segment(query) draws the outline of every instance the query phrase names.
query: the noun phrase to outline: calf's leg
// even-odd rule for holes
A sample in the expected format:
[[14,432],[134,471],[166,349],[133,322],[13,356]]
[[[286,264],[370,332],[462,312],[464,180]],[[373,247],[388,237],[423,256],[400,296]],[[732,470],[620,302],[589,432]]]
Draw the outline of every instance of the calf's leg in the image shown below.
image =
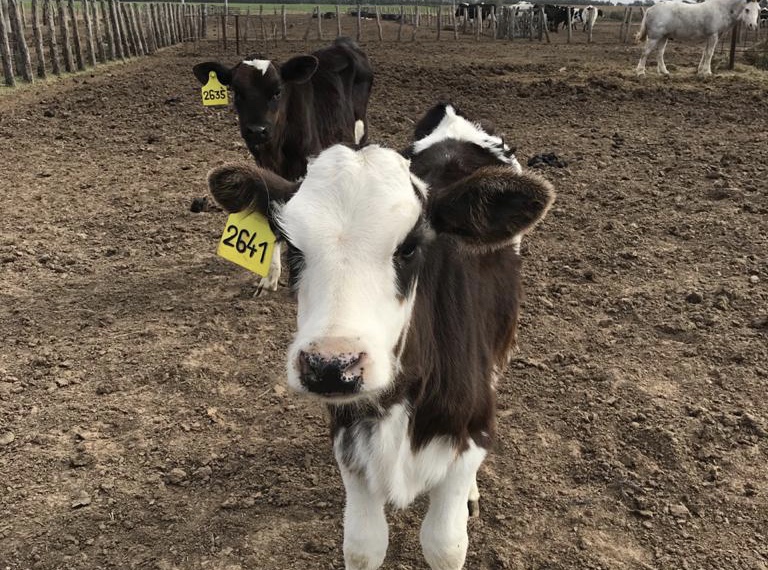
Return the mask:
[[468,511],[470,517],[479,517],[480,511],[479,501],[480,499],[480,495],[476,479],[476,476],[472,483],[469,494],[468,501]]
[[467,524],[469,513],[467,506],[474,485],[476,491],[476,473],[485,456],[485,450],[473,445],[470,449],[460,455],[450,468],[444,480],[430,491],[430,505],[421,529],[421,543],[425,558],[432,570],[460,570],[464,564],[468,545]]
[[279,279],[281,274],[281,251],[280,242],[276,242],[274,248],[273,255],[271,259],[268,275],[261,278],[258,284],[256,294],[257,296],[261,294],[263,290],[277,291]]
[[384,511],[385,499],[371,492],[363,478],[341,466],[341,473],[346,492],[346,503],[344,515],[344,543],[343,547],[345,564],[345,570],[376,570],[383,564],[388,544],[388,527]]

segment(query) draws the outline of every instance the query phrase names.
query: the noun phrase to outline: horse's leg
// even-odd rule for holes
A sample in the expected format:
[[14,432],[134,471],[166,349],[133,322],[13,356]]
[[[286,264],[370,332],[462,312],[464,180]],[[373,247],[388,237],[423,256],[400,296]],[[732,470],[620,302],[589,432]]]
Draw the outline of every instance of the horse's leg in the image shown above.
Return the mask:
[[670,75],[665,65],[664,60],[664,54],[668,39],[665,38],[658,42],[657,68],[659,74],[666,75]]
[[647,57],[653,50],[656,46],[659,40],[647,37],[646,42],[636,69],[636,75],[645,75],[645,70]]
[[711,62],[718,39],[718,34],[709,35],[698,69],[698,75],[703,76],[708,76],[712,75],[711,66]]

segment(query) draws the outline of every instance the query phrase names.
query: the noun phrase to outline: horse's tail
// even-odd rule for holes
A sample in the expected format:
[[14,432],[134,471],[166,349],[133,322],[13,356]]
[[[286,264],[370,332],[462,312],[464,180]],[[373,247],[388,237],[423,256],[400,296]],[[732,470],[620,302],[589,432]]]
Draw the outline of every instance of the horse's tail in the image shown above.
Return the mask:
[[646,25],[647,11],[643,18],[640,29],[635,36],[635,41],[637,42],[644,41],[647,36],[647,27]]

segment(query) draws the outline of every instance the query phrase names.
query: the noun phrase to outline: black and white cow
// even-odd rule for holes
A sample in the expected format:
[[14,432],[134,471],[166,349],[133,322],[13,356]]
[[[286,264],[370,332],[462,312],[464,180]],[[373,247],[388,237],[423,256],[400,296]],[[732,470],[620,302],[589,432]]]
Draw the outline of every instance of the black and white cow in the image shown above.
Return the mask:
[[543,6],[543,8],[547,18],[547,23],[550,31],[557,33],[561,25],[565,28],[568,24],[568,13],[570,7],[548,4]]
[[472,3],[462,2],[457,5],[455,13],[455,17],[464,17],[470,21],[474,21],[479,16],[482,22],[490,19],[495,12],[495,4],[487,4],[482,2],[478,3]]
[[386,503],[405,508],[421,493],[429,493],[430,506],[420,532],[424,556],[433,570],[459,570],[464,564],[468,543],[468,503],[475,507],[479,498],[475,475],[495,436],[495,384],[515,343],[521,291],[519,240],[543,218],[555,197],[551,185],[536,175],[522,172],[511,150],[499,139],[464,118],[451,105],[438,105],[417,125],[415,141],[404,155],[376,145],[334,146],[313,159],[302,182],[288,181],[267,170],[237,165],[217,168],[208,175],[213,197],[229,211],[260,210],[290,245],[298,301],[297,330],[287,354],[287,385],[297,392],[324,401],[331,414],[334,451],[346,490],[344,522],[344,555],[346,570],[374,570],[383,564],[388,544]]
[[[192,70],[199,81],[205,85],[211,71],[215,71],[219,80],[232,90],[241,134],[250,152],[258,164],[273,171],[290,180],[295,180],[305,174],[308,158],[337,143],[358,143],[366,139],[368,130],[366,114],[373,81],[373,71],[365,53],[349,38],[337,38],[332,45],[307,55],[296,56],[281,64],[255,56],[246,58],[231,69],[218,62],[207,62],[196,65]],[[276,290],[281,272],[280,251],[277,247],[268,277],[260,281],[259,289]]]

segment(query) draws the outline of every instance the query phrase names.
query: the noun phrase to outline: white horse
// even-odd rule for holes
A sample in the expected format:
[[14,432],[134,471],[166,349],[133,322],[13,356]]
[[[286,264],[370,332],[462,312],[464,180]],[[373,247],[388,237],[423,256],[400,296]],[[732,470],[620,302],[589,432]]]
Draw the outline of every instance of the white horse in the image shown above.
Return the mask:
[[708,0],[699,4],[689,4],[673,2],[664,2],[656,4],[647,10],[643,19],[640,30],[636,36],[636,41],[647,40],[636,70],[637,75],[644,75],[647,56],[658,46],[657,68],[660,74],[669,75],[663,59],[664,52],[668,39],[685,40],[697,40],[706,39],[706,45],[698,69],[698,75],[711,75],[711,61],[719,34],[733,26],[737,22],[743,22],[750,30],[757,28],[759,9],[757,0]]

